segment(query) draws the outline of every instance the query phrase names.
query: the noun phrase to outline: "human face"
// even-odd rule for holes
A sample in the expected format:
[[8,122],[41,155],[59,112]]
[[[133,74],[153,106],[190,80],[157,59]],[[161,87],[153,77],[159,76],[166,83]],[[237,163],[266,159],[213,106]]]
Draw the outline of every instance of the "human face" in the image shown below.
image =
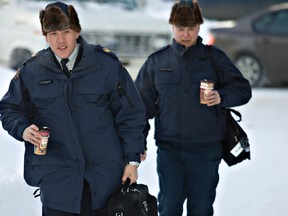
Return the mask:
[[77,40],[80,34],[72,29],[69,28],[64,30],[58,31],[49,32],[46,36],[46,40],[47,42],[50,46],[53,52],[58,56],[63,59],[66,58],[68,58],[74,50],[76,46]]
[[200,27],[200,25],[197,25],[190,27],[177,26],[173,25],[173,33],[175,41],[180,44],[186,47],[187,48],[191,46],[196,44]]

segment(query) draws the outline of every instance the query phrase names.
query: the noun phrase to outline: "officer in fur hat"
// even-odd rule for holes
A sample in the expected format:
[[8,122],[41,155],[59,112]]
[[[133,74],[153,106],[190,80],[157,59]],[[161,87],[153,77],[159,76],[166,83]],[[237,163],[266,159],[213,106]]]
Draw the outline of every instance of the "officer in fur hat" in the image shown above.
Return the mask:
[[[222,80],[217,80],[217,76],[211,60],[208,56],[207,47],[202,43],[202,39],[198,34],[203,20],[199,4],[194,0],[182,0],[175,3],[172,8],[169,20],[172,28],[174,38],[172,43],[150,55],[141,68],[136,80],[137,87],[146,107],[147,124],[143,133],[147,136],[150,126],[148,120],[155,117],[155,136],[157,147],[157,169],[159,180],[159,216],[182,216],[183,204],[187,198],[187,215],[200,216],[212,216],[217,184],[219,180],[218,171],[219,165],[222,158],[222,150],[221,141],[224,137],[226,124],[224,108],[246,104],[251,99],[251,88],[249,83],[226,55],[214,46],[212,50],[218,69],[223,73]],[[206,93],[204,100],[200,104],[200,80],[209,80],[215,82],[214,89]]]
[[[0,119],[5,130],[16,139],[25,142],[24,178],[29,185],[39,187],[43,210],[43,216],[73,216],[77,215],[86,216],[103,216],[101,209],[111,194],[117,189],[129,178],[134,183],[137,179],[137,168],[140,162],[140,154],[144,152],[144,141],[142,131],[145,124],[145,107],[130,76],[116,56],[107,49],[97,45],[90,45],[80,36],[81,26],[76,12],[73,6],[60,2],[49,3],[45,9],[40,11],[40,20],[43,34],[50,47],[41,51],[26,61],[10,84],[9,90],[0,102]],[[46,155],[38,155],[41,142],[40,126],[50,127],[50,134]]]

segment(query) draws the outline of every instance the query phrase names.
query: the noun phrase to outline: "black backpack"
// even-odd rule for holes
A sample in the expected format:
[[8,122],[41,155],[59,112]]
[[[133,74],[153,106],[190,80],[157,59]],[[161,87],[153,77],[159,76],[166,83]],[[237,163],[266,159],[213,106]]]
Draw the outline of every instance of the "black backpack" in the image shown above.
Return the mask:
[[157,199],[153,195],[149,194],[148,187],[147,185],[134,183],[130,185],[129,179],[125,184],[112,194],[105,206],[103,210],[104,210],[103,216],[157,216]]
[[[239,124],[242,119],[241,113],[233,109],[229,108],[224,108],[226,113],[226,129],[225,138],[222,142],[223,155],[223,159],[227,164],[229,166],[235,165],[241,162],[246,159],[251,159],[250,152],[250,145],[249,140],[247,135],[243,129]],[[218,70],[214,57],[212,46],[206,44],[206,51],[211,61],[216,73],[218,81],[221,83],[221,71]],[[235,120],[231,113],[232,113],[240,119]]]

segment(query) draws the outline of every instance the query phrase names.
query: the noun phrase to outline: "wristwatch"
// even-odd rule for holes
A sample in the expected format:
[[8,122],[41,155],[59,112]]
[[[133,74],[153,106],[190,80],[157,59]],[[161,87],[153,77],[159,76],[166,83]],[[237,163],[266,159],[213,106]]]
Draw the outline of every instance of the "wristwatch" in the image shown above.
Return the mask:
[[127,164],[134,166],[139,167],[140,163],[136,161],[129,161]]

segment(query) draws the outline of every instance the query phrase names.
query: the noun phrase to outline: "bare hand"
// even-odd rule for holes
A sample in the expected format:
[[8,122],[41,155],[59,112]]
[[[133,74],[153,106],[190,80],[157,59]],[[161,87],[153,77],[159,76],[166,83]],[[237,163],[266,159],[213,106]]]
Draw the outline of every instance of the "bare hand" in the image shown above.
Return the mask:
[[122,179],[122,181],[123,185],[126,181],[128,177],[130,180],[130,184],[135,183],[136,183],[136,182],[138,178],[138,174],[137,167],[132,165],[127,164],[124,170],[124,173]]
[[25,141],[29,142],[34,145],[39,146],[41,142],[41,136],[38,131],[40,129],[35,125],[33,124],[31,125],[25,129],[22,136]]
[[147,154],[147,150],[145,150],[144,153],[140,154],[141,161],[142,161],[146,160]]
[[214,90],[210,92],[206,95],[208,96],[205,96],[205,100],[208,102],[207,105],[208,106],[213,106],[221,103],[221,98],[219,92],[216,90]]

